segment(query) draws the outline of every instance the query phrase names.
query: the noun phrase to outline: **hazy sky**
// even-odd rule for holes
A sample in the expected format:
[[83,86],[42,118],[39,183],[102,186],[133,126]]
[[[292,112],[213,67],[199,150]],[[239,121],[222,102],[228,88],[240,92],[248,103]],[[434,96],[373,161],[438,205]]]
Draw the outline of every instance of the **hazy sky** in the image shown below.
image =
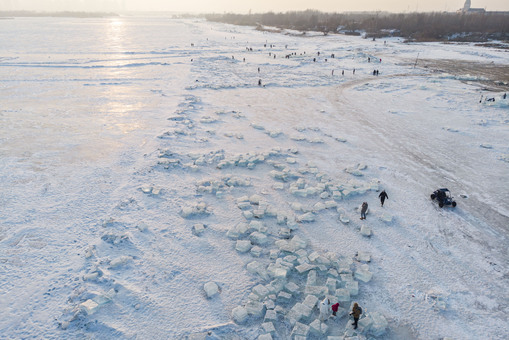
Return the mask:
[[[435,11],[454,11],[462,7],[465,0],[410,0],[406,1],[398,0],[99,0],[98,0],[0,0],[0,9],[7,10],[13,9],[56,10],[94,10],[98,11],[105,10],[113,11],[128,10],[139,10],[154,11],[158,10],[171,11],[200,12],[214,12],[219,13],[225,12],[247,13],[250,9],[254,13],[259,12],[274,11],[279,12],[283,11],[313,9],[330,12],[359,11],[377,11],[375,10],[394,12]],[[471,0],[473,7],[478,7],[493,11],[509,11],[509,0]]]

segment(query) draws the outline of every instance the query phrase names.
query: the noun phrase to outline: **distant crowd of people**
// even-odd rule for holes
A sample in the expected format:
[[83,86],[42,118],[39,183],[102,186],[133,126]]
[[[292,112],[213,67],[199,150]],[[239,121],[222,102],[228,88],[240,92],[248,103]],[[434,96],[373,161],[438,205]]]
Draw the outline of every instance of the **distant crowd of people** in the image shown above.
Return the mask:
[[[298,55],[303,56],[307,55],[305,51],[301,52],[293,52],[284,55],[285,59],[289,59]],[[324,54],[317,50],[316,57],[311,58],[313,62],[317,62],[319,57]],[[277,46],[274,44],[270,44],[266,43],[262,46],[265,48],[273,48]],[[275,59],[277,58],[277,55],[271,51],[267,53],[269,57]],[[253,47],[247,46],[244,48],[248,52],[252,52],[254,51]],[[379,76],[379,70],[373,70],[373,75]],[[331,53],[329,58],[335,59],[336,56],[335,53]],[[260,78],[258,81],[258,86],[264,87]],[[352,68],[352,74],[355,75],[356,73],[356,68]],[[331,75],[334,76],[336,70],[332,69],[331,71]],[[344,76],[345,74],[344,68],[341,72],[341,75]],[[368,57],[368,64],[372,61],[371,57]],[[323,58],[323,62],[328,62],[328,58]],[[232,60],[236,60],[234,54],[231,57]],[[244,63],[247,59],[243,56],[242,60]],[[259,66],[257,70],[259,74],[261,71]],[[196,45],[192,42],[191,45],[193,47]],[[288,49],[288,45],[285,45],[285,49]],[[381,64],[382,60],[380,57],[379,61]],[[234,35],[231,39],[235,39]],[[193,59],[190,60],[193,61]]]

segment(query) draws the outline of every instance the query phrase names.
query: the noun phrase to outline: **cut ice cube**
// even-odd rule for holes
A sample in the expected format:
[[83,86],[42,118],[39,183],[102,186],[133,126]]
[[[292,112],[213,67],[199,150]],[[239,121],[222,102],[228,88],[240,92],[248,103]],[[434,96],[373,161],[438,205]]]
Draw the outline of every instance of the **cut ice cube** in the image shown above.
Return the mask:
[[260,297],[262,299],[266,297],[266,296],[270,294],[269,290],[263,285],[259,284],[253,288],[252,291],[254,293]]
[[335,290],[335,295],[340,302],[346,302],[350,301],[350,292],[349,290],[344,288],[340,288]]
[[256,257],[260,257],[263,252],[263,249],[262,248],[258,246],[253,246],[255,247],[251,248],[251,252],[250,250],[251,255]]
[[265,309],[265,305],[261,302],[257,301],[249,301],[246,305],[247,314],[252,315],[255,317],[260,317],[262,316]]
[[203,288],[208,298],[210,298],[219,293],[219,288],[216,283],[213,282],[209,282],[205,284]]
[[88,316],[89,315],[93,314],[98,310],[99,306],[100,305],[91,299],[89,299],[84,302],[80,304],[80,308],[86,312]]
[[307,336],[309,333],[310,328],[309,326],[299,322],[297,322],[294,327],[291,333],[292,337],[298,336],[307,337]]
[[387,326],[388,328],[388,323],[386,319],[381,313],[377,312],[371,312],[370,315],[373,321],[373,322],[370,328],[370,333],[377,337],[382,335],[385,333]]
[[319,300],[315,295],[307,295],[303,302],[303,304],[312,309],[315,307]]
[[285,290],[293,295],[297,294],[298,293],[300,289],[298,285],[293,282],[289,282],[284,286]]
[[110,265],[109,268],[116,268],[124,265],[133,260],[133,257],[129,256],[121,256],[119,257],[114,259],[110,261]]
[[300,222],[311,222],[315,221],[315,218],[313,213],[311,212],[309,212],[302,215],[298,216],[297,217],[297,221]]
[[328,288],[324,286],[306,286],[304,292],[305,294],[310,295],[314,295],[318,297],[322,297],[327,295],[328,293]]
[[204,232],[205,228],[206,227],[202,224],[194,224],[192,228],[192,233],[197,236],[199,236]]
[[372,278],[373,274],[370,272],[366,270],[359,270],[355,272],[355,278],[366,283],[370,281]]
[[241,306],[238,306],[232,310],[232,315],[233,319],[237,324],[241,324],[245,322],[248,316],[247,309]]
[[361,227],[360,231],[361,235],[368,237],[370,237],[372,234],[372,229],[368,226],[363,224]]
[[345,289],[349,290],[351,296],[355,296],[358,295],[359,288],[358,287],[358,281],[349,281],[345,282]]
[[274,326],[272,322],[263,322],[261,326],[265,332],[270,333],[275,332],[275,330]]
[[266,245],[269,241],[268,236],[260,232],[252,232],[249,237],[252,243],[256,245],[262,245],[260,246]]
[[236,242],[236,246],[235,248],[238,252],[243,253],[244,253],[250,250],[252,246],[251,241],[247,240],[239,240]]

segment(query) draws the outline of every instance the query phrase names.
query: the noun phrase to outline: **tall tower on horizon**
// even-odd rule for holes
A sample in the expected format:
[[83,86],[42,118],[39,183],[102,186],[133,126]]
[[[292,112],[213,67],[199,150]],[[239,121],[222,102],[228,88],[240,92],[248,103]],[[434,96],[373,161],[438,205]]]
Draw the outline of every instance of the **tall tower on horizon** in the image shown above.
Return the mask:
[[463,11],[468,12],[470,10],[471,6],[471,0],[466,0],[463,8]]

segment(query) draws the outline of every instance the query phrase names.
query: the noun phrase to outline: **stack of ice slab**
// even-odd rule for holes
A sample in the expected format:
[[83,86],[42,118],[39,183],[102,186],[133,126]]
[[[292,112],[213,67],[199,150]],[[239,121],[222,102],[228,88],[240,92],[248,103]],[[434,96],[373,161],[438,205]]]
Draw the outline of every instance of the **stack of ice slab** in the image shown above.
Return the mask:
[[211,213],[211,209],[203,202],[197,202],[189,206],[183,207],[181,210],[181,216],[185,218],[191,217],[193,215],[203,214],[207,215]]
[[220,169],[236,166],[241,167],[246,167],[249,169],[254,169],[257,163],[265,162],[265,156],[262,154],[256,154],[252,155],[248,154],[240,154],[238,155],[232,156],[219,161],[217,164],[217,168]]
[[275,179],[280,180],[284,182],[288,182],[289,181],[300,177],[299,173],[288,168],[285,168],[281,170],[283,171],[271,170],[268,174]]
[[[378,181],[375,180],[368,183],[364,182],[360,182],[355,180],[350,180],[345,183],[331,183],[328,185],[328,189],[332,194],[333,200],[338,200],[350,198],[351,196],[364,194],[368,191],[379,191],[379,186]],[[357,169],[352,172],[362,175]]]
[[238,224],[233,227],[227,232],[227,236],[231,239],[236,239],[240,237],[242,237],[250,231],[250,226],[246,223],[243,222]]
[[[263,322],[269,322],[277,328],[278,313],[285,316],[285,320],[292,328],[291,339],[304,339],[308,336],[323,337],[329,330],[327,326],[316,319],[318,313],[317,304],[321,298],[328,297],[332,303],[340,302],[338,313],[339,318],[347,313],[348,309],[343,307],[353,296],[358,294],[358,283],[354,278],[351,269],[353,258],[338,257],[333,253],[322,254],[315,251],[308,254],[307,243],[299,237],[295,237],[290,240],[277,240],[276,244],[281,250],[271,250],[271,261],[268,266],[256,261],[251,262],[247,266],[249,272],[257,274],[265,280],[273,280],[267,284],[259,284],[253,288],[244,307],[237,307],[233,315],[234,321],[241,324],[250,315],[256,318],[263,318]],[[355,275],[364,280],[370,275],[368,264],[357,264]],[[306,274],[305,287],[299,286],[298,281],[294,281],[295,277],[292,273]],[[379,318],[373,332],[378,334],[384,328],[383,320]],[[370,259],[368,254],[357,254],[357,261],[361,258],[365,261]],[[366,327],[371,327],[374,322],[373,318],[364,321]],[[271,325],[261,326],[262,333],[273,335],[265,330]],[[253,225],[252,230],[261,227]]]
[[[295,201],[287,211],[269,205],[261,195],[244,196],[237,199],[237,205],[248,222],[239,224],[229,230],[227,236],[236,241],[236,250],[250,252],[253,256],[263,256],[258,259],[247,264],[248,271],[259,276],[263,282],[252,289],[245,304],[236,308],[233,314],[234,321],[241,324],[250,316],[264,319],[260,323],[262,336],[273,338],[273,330],[279,326],[278,319],[284,317],[286,322],[292,326],[291,338],[296,340],[311,337],[324,338],[330,329],[318,319],[317,302],[325,297],[329,298],[331,303],[340,302],[339,316],[346,314],[348,310],[345,305],[359,292],[358,280],[368,282],[372,276],[368,266],[357,265],[356,272],[352,272],[353,258],[339,257],[333,253],[322,254],[308,249],[308,242],[300,237],[292,234],[300,222],[310,222],[325,209],[337,209],[343,223],[349,222],[346,212],[338,206],[337,200],[347,198],[351,195],[362,194],[369,190],[376,190],[377,184],[351,180],[346,183],[335,183],[327,174],[319,172],[317,168],[307,165],[296,171],[292,170],[294,160],[292,155],[284,154],[279,150],[276,155],[283,157],[281,161],[269,160],[269,154],[245,155],[220,159],[220,154],[217,159],[225,165],[247,166],[267,160],[267,164],[273,165],[276,170],[270,171],[273,178],[290,184],[278,183],[277,189],[288,187],[288,192],[298,197],[309,197],[317,194],[322,200],[310,205]],[[241,185],[249,183],[230,176],[228,180],[218,183],[211,183],[212,190]],[[262,220],[269,217],[275,217],[280,232],[268,228]],[[369,262],[369,254],[358,254],[357,261]],[[317,183],[305,182],[314,177]],[[265,247],[265,253],[267,257],[261,255]],[[298,218],[294,215],[300,211]]]
[[294,236],[291,240],[279,240],[275,242],[276,246],[278,247],[280,251],[290,253],[294,253],[300,249],[304,249],[306,247],[307,243],[306,241],[298,236]]

